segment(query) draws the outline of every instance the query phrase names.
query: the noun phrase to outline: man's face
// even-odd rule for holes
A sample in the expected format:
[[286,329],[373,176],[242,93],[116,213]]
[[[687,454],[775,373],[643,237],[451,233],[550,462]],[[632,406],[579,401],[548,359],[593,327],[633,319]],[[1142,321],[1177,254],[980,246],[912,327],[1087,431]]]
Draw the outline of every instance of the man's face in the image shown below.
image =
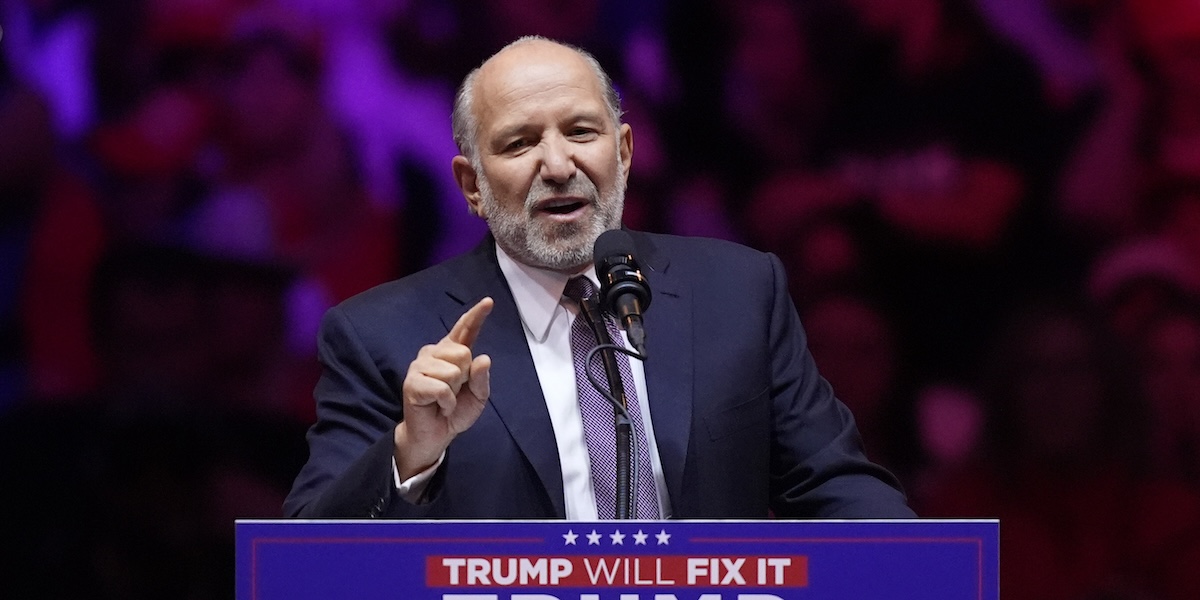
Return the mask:
[[583,60],[571,50],[545,42],[531,42],[510,49],[493,58],[482,70],[476,83],[475,114],[479,122],[478,152],[473,162],[456,156],[455,173],[472,208],[486,219],[499,245],[513,258],[527,265],[574,273],[591,262],[593,244],[600,233],[620,226],[627,169],[632,151],[632,135],[628,125],[615,124],[604,101],[601,83]]

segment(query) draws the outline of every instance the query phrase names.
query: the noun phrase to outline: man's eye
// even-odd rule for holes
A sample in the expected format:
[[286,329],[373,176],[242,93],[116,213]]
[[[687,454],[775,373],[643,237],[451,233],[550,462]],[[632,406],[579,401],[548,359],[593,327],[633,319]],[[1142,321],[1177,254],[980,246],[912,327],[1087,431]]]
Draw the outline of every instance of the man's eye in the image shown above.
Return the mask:
[[593,130],[585,128],[576,128],[571,130],[570,135],[575,138],[586,138],[594,135],[595,132]]
[[518,139],[511,142],[504,148],[507,150],[515,150],[520,149],[526,146],[527,144],[526,140],[522,139]]

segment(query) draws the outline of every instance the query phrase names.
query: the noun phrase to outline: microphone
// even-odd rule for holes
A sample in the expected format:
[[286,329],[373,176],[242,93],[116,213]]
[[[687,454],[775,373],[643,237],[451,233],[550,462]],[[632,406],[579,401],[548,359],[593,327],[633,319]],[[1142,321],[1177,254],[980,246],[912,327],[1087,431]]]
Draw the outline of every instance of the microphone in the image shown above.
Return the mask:
[[642,322],[642,313],[650,306],[651,296],[650,288],[633,256],[634,244],[630,235],[625,230],[617,229],[604,232],[596,240],[594,246],[594,260],[597,277],[600,283],[599,300],[602,309],[616,316],[621,326],[626,332],[633,347],[645,359],[645,334]]

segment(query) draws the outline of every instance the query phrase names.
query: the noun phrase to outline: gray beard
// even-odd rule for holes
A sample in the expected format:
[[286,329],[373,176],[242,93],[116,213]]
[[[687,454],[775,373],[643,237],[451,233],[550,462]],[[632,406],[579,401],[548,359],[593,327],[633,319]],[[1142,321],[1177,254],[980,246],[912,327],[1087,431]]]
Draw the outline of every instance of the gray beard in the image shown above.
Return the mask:
[[[595,241],[603,232],[620,227],[625,193],[624,165],[618,162],[616,184],[607,194],[601,195],[593,182],[581,171],[565,185],[555,186],[548,184],[540,178],[535,178],[521,211],[506,210],[497,202],[481,166],[477,165],[476,170],[481,197],[481,206],[489,227],[499,246],[514,259],[529,266],[563,272],[575,272],[593,261],[593,248]],[[533,220],[534,206],[545,197],[557,194],[572,195],[589,198],[594,212],[588,220],[577,223],[546,223]]]

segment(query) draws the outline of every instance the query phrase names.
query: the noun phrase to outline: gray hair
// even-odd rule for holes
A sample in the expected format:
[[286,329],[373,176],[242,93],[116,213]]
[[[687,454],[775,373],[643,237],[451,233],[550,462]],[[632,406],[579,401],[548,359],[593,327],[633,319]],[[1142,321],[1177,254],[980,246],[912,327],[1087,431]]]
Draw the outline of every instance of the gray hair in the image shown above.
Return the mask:
[[[471,160],[474,166],[478,160],[478,145],[479,123],[473,109],[475,84],[482,65],[467,74],[456,92],[452,115],[452,127],[454,140],[460,153]],[[612,80],[592,54],[576,46],[536,35],[528,35],[513,41],[496,53],[493,57],[515,46],[537,41],[544,41],[556,44],[574,51],[587,63],[601,84],[607,109],[614,125],[620,126],[622,113],[619,96],[613,84]]]

